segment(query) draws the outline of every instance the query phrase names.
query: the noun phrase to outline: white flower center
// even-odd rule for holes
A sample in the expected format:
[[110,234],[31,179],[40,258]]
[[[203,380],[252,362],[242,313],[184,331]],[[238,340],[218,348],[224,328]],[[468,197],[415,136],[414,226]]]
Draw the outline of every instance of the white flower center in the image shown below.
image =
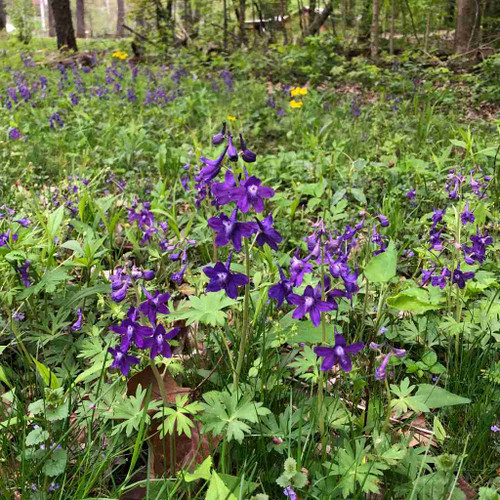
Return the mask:
[[250,195],[254,196],[256,195],[258,190],[258,186],[256,185],[252,185],[248,187],[248,191],[250,194]]
[[221,281],[223,282],[226,281],[227,277],[227,273],[218,273],[217,276],[220,282]]
[[305,300],[305,305],[308,309],[309,308],[314,304],[314,299],[311,297],[306,297]]

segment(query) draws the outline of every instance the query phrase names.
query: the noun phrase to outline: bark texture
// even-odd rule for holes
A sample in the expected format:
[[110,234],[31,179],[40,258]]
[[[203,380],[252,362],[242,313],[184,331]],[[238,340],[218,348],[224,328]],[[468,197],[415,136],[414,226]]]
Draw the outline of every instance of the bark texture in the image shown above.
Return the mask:
[[0,31],[6,28],[6,17],[5,0],[0,0]]
[[84,0],[76,0],[76,22],[77,26],[76,35],[79,38],[86,38],[85,13],[85,7]]
[[457,19],[455,38],[455,53],[462,54],[470,51],[479,46],[480,36],[481,6],[481,0],[458,0]]
[[117,0],[117,18],[116,35],[119,39],[120,38],[124,37],[124,28],[123,26],[125,22],[125,4],[124,0]]
[[70,4],[69,0],[50,0],[50,7],[54,17],[54,21],[57,40],[57,45],[58,49],[66,48],[68,49],[78,51],[72,20]]

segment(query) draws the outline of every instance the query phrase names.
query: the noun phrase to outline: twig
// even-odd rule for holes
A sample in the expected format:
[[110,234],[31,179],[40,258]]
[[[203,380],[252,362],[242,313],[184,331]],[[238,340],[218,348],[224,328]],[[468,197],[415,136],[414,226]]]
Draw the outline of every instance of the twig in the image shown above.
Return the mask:
[[190,390],[191,393],[193,393],[200,389],[203,384],[210,378],[219,366],[225,356],[225,352],[223,352],[223,353],[219,358],[217,362],[210,372],[208,376],[201,381],[195,388]]
[[155,42],[148,39],[148,38],[141,34],[136,31],[125,24],[121,25],[127,30],[129,31],[143,40],[153,45],[158,47],[159,45]]

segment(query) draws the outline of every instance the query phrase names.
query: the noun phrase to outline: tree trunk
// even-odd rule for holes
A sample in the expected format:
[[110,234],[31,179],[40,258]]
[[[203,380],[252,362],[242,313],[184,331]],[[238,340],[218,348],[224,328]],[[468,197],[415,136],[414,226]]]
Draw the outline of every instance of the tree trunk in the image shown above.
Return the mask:
[[329,16],[333,9],[333,0],[329,0],[328,4],[326,5],[321,14],[316,17],[314,21],[309,27],[308,31],[308,35],[315,35],[320,29]]
[[281,27],[283,34],[283,41],[286,46],[288,43],[288,38],[286,26],[286,21],[285,17],[287,14],[287,4],[286,0],[281,0]]
[[228,15],[227,4],[227,0],[223,0],[223,42],[224,50],[227,51],[228,47]]
[[124,37],[124,28],[123,26],[125,22],[125,4],[124,0],[117,0],[117,18],[116,35],[119,39]]
[[48,21],[49,37],[55,37],[56,35],[55,25],[54,16],[52,8],[50,1],[48,1],[47,3],[48,9],[47,7]]
[[372,58],[376,58],[378,56],[379,48],[379,18],[380,4],[380,0],[373,0],[372,9],[371,37],[371,54]]
[[390,29],[390,55],[394,55],[394,44],[395,24],[395,20],[396,14],[395,16],[396,8],[396,0],[392,0],[391,4],[391,8]]
[[0,0],[0,31],[6,28],[6,17],[5,0]]
[[460,54],[468,52],[478,46],[480,35],[481,5],[479,0],[458,0],[457,20],[455,38],[455,53]]
[[242,45],[246,44],[246,36],[245,29],[246,31],[245,20],[246,0],[239,0],[239,17],[240,39],[240,44]]
[[308,29],[310,32],[310,29],[313,24],[316,17],[316,0],[310,0],[308,18]]
[[69,0],[50,0],[50,5],[54,18],[55,29],[57,38],[57,45],[58,49],[66,48],[68,49],[78,51],[72,20],[70,4]]
[[77,27],[76,32],[76,36],[79,38],[86,38],[85,17],[85,7],[84,0],[76,0],[76,23]]
[[424,50],[427,51],[428,49],[430,31],[431,19],[431,13],[430,8],[427,13],[426,20],[426,27],[424,37]]

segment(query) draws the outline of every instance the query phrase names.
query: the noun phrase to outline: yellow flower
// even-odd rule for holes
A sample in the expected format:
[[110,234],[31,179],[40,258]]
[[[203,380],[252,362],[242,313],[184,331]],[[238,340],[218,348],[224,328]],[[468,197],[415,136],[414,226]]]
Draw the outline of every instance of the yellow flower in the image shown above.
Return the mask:
[[298,87],[294,87],[291,89],[291,93],[292,97],[304,95],[307,95],[308,91],[307,92],[307,88]]
[[129,55],[122,51],[115,51],[112,55],[113,58],[117,58],[123,60],[127,59],[128,56]]
[[232,116],[227,116],[226,119],[230,121],[236,121],[237,118]]
[[293,100],[291,101],[290,102],[290,106],[293,108],[299,108],[303,106],[303,102]]

